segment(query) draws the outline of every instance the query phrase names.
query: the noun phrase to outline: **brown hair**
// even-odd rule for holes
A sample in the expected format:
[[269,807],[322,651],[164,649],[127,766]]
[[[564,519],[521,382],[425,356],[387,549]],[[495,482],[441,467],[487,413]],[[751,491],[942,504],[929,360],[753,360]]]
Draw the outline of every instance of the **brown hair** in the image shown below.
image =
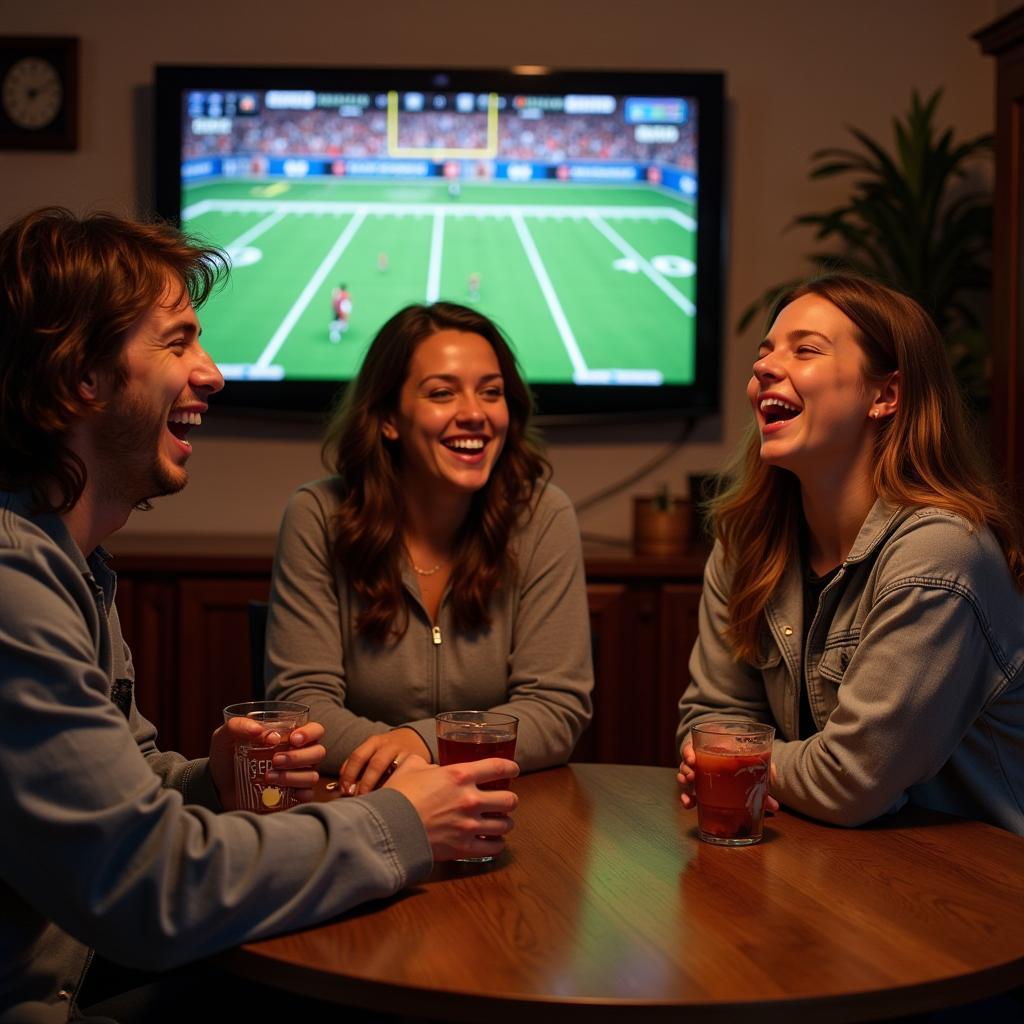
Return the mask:
[[79,219],[67,209],[55,207],[37,210],[17,220],[0,233],[0,449],[0,485],[9,489],[28,489],[34,509],[67,512],[78,500],[85,485],[85,465],[65,444],[68,430],[86,409],[99,406],[82,399],[79,388],[84,378],[95,371],[111,373],[116,384],[124,384],[124,371],[120,361],[125,340],[138,321],[164,297],[169,279],[178,282],[196,307],[201,305],[227,270],[227,258],[220,250],[196,244],[166,224],[137,224],[100,212]]
[[[865,358],[865,380],[879,381],[898,369],[902,380],[896,413],[877,424],[872,485],[876,494],[892,504],[913,507],[934,506],[956,512],[975,527],[988,526],[999,542],[1018,587],[1024,590],[1024,542],[1019,524],[992,482],[971,438],[964,403],[949,366],[941,335],[927,313],[912,299],[877,282],[841,273],[815,279],[779,297],[767,321],[770,326],[785,306],[804,295],[815,294],[832,303],[854,323]],[[793,474],[762,462],[757,427],[752,424],[727,476],[732,482],[712,503],[716,533],[733,572],[726,633],[738,658],[750,661],[756,658],[766,605],[779,584],[787,564],[797,559],[802,509],[799,481]]]
[[380,329],[369,348],[356,380],[346,388],[328,424],[323,449],[324,463],[340,477],[340,502],[335,519],[335,554],[362,605],[356,628],[375,643],[402,636],[407,626],[407,610],[402,596],[403,530],[404,508],[398,473],[399,445],[385,440],[382,430],[385,419],[396,409],[415,349],[429,336],[445,328],[485,337],[495,352],[503,380],[510,421],[505,443],[486,485],[474,494],[468,515],[458,535],[452,574],[452,611],[457,628],[468,631],[490,624],[489,598],[515,568],[508,541],[515,523],[528,508],[538,486],[551,473],[539,439],[530,423],[534,403],[508,343],[499,328],[483,315],[457,304],[440,302],[429,305],[411,305],[398,312]]

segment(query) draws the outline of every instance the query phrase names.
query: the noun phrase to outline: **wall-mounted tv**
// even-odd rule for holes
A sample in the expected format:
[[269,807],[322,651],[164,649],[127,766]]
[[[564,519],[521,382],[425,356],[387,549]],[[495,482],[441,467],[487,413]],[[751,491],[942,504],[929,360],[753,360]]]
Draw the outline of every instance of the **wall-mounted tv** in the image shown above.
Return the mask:
[[718,73],[591,72],[532,69],[467,70],[166,66],[155,69],[157,210],[189,232],[226,249],[234,267],[230,282],[203,310],[204,342],[230,382],[218,403],[269,409],[323,410],[340,383],[352,378],[374,333],[389,316],[408,303],[446,299],[478,307],[507,331],[544,415],[663,412],[686,417],[718,410],[723,209],[723,76]]

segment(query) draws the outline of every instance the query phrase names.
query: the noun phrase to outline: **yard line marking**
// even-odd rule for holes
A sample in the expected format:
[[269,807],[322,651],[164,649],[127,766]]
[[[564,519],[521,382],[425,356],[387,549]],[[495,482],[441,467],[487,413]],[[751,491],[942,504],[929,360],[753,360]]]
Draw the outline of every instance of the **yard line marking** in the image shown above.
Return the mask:
[[602,233],[621,254],[634,260],[641,271],[678,307],[691,316],[695,315],[696,307],[690,299],[682,294],[663,277],[644,257],[602,220],[595,216],[589,216],[589,220],[598,231]]
[[521,214],[517,212],[512,214],[511,218],[533,271],[537,279],[569,358],[574,368],[574,378],[586,378],[589,372],[585,361],[552,285],[537,248]]
[[362,211],[368,214],[430,217],[455,213],[462,217],[493,218],[507,218],[517,214],[532,218],[559,218],[571,220],[584,220],[591,216],[599,216],[606,220],[632,219],[673,221],[689,232],[697,227],[693,218],[675,208],[664,206],[608,206],[519,204],[459,204],[457,210],[449,203],[412,203],[306,200],[235,199],[231,200],[204,200],[203,204],[210,204],[208,209],[226,212],[276,211],[280,209],[297,214],[348,214]]
[[190,205],[183,209],[181,213],[181,220],[186,220],[201,216],[208,212],[218,210],[220,201],[207,198]]
[[225,247],[229,255],[247,245],[272,227],[287,215],[287,211],[283,209],[279,210],[260,221]]
[[668,218],[674,221],[684,228],[689,231],[696,231],[697,227],[697,223],[693,218],[679,210],[672,209]]
[[431,304],[437,301],[440,295],[440,284],[443,240],[445,213],[439,208],[434,212],[426,293],[426,303]]
[[287,314],[261,354],[255,365],[257,370],[264,370],[270,365],[289,334],[326,278],[329,271],[347,247],[351,239],[362,224],[366,216],[366,210],[359,210],[354,216],[331,248],[302,292]]

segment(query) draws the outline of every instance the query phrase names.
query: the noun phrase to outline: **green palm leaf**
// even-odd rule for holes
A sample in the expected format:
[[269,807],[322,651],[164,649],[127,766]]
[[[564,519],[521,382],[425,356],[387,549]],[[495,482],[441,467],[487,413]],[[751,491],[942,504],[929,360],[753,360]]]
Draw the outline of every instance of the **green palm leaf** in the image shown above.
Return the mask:
[[[811,154],[810,179],[819,180],[848,176],[851,180],[848,198],[835,208],[796,216],[788,226],[810,229],[816,242],[835,248],[812,252],[806,257],[815,270],[845,269],[883,280],[911,294],[932,313],[948,341],[951,362],[972,398],[980,402],[987,393],[987,351],[979,331],[978,298],[991,288],[992,196],[972,185],[969,173],[972,162],[991,159],[993,140],[989,133],[958,141],[951,129],[936,124],[941,89],[924,98],[914,89],[907,112],[892,119],[893,146],[889,148],[853,125],[846,128],[857,145],[820,148]],[[741,313],[736,330],[743,331],[759,313],[764,315],[781,294],[800,282],[790,281],[768,288]]]

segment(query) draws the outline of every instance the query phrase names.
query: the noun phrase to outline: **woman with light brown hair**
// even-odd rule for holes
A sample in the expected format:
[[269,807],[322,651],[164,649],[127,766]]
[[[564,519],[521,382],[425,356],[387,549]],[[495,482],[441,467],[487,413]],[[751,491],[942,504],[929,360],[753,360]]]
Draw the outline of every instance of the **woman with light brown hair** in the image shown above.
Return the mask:
[[1024,555],[1018,512],[1001,499],[973,448],[962,401],[948,365],[941,337],[928,315],[910,298],[867,279],[833,274],[799,288],[777,302],[768,333],[759,346],[747,392],[755,418],[725,490],[713,503],[716,543],[705,571],[698,639],[690,659],[691,682],[680,701],[681,799],[693,807],[696,771],[689,729],[704,719],[737,716],[775,725],[771,808],[780,803],[829,822],[854,826],[910,803],[984,820],[1024,834]]
[[565,762],[590,718],[592,679],[589,626],[580,540],[573,507],[563,492],[547,482],[548,466],[530,423],[532,401],[507,342],[493,322],[468,307],[441,302],[404,308],[381,328],[328,427],[323,455],[335,475],[300,488],[288,505],[280,532],[267,634],[268,691],[274,698],[302,700],[326,727],[327,769],[339,770],[343,792],[369,792],[392,766],[413,753],[437,761],[433,716],[441,711],[475,709],[503,711],[519,718],[516,760],[525,771]]

